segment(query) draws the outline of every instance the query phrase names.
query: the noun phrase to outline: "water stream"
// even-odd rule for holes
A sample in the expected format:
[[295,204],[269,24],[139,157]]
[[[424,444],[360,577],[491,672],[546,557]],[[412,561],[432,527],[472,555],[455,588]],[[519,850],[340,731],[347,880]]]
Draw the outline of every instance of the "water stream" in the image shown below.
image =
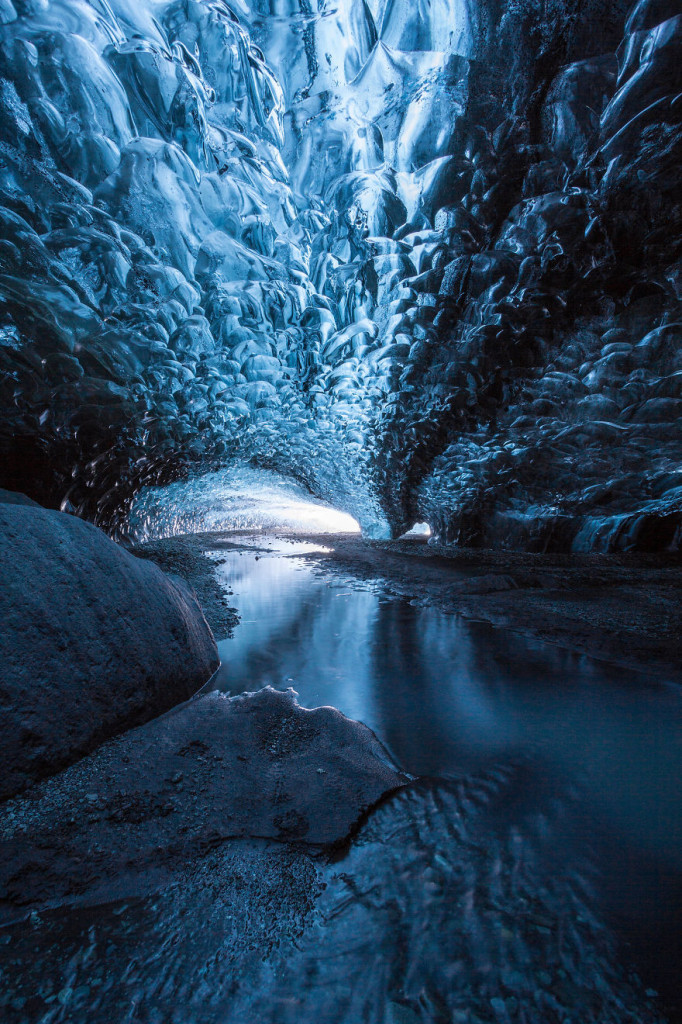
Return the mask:
[[209,685],[234,694],[268,685],[282,689],[293,686],[303,706],[331,705],[372,728],[402,767],[412,774],[454,778],[481,771],[492,763],[515,762],[533,766],[534,787],[540,782],[551,797],[573,793],[578,804],[570,838],[578,855],[588,852],[599,864],[600,892],[614,925],[651,985],[664,991],[669,1005],[677,1000],[682,972],[682,787],[682,694],[663,678],[617,667],[543,643],[392,596],[383,580],[366,581],[330,572],[309,556],[325,546],[265,536],[238,539],[233,550],[221,548],[218,573],[242,617],[233,637],[219,644],[222,666]]

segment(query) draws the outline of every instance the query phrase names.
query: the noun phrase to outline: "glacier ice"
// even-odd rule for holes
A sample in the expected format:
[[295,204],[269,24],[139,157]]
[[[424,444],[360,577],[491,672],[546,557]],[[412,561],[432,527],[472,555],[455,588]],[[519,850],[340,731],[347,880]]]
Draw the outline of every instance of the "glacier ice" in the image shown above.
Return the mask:
[[357,533],[360,529],[358,523],[346,513],[337,511],[312,498],[302,486],[278,474],[241,465],[171,483],[164,487],[144,487],[137,495],[128,517],[129,534],[137,542],[174,536],[178,534],[224,531],[245,531],[282,529],[306,534],[325,533]]
[[681,204],[682,20],[676,0],[589,0],[576,18],[573,2],[498,4],[490,0],[299,0],[139,0],[3,0],[0,9],[0,458],[3,484],[93,519],[115,532],[131,529],[130,508],[141,489],[246,465],[286,475],[378,536],[398,535],[416,521],[429,523],[437,539],[459,543],[587,550],[680,547],[682,517]]

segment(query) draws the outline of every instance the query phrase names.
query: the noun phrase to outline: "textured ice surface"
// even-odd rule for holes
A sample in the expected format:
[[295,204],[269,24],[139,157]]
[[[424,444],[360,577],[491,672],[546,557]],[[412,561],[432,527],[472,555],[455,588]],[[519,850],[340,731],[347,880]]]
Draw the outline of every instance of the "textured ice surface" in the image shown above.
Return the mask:
[[679,547],[681,386],[680,153],[682,19],[676,0],[640,0],[628,16],[625,1],[551,5],[528,0],[501,10],[489,0],[340,0],[336,4],[206,0],[4,0],[0,9],[0,449],[4,484],[124,530],[130,501],[139,488],[247,461],[294,477],[313,494],[355,517],[370,535],[398,534],[415,521],[427,521],[440,539],[471,543],[613,549]]
[[186,533],[232,530],[253,530],[279,528],[306,533],[360,532],[358,523],[347,514],[330,508],[312,498],[301,486],[274,473],[242,466],[237,466],[186,481],[179,481],[162,488],[143,488],[133,506],[129,518],[130,535],[137,541]]
[[[386,301],[413,270],[409,246],[389,239],[418,201],[434,155],[441,157],[461,95],[451,55],[466,44],[467,18],[447,1],[426,14],[393,5],[373,16],[366,3],[347,2],[315,15],[284,7],[266,15],[254,4],[233,9],[222,3],[90,4],[58,1],[5,14],[3,32],[4,197],[6,201],[3,353],[11,391],[9,429],[21,440],[40,434],[40,449],[59,452],[55,496],[67,506],[106,519],[139,484],[175,475],[191,463],[203,467],[251,457],[290,470],[317,493],[361,518],[369,532],[388,532],[368,468],[366,433],[374,411],[390,393],[396,358],[392,329],[380,329],[379,291]],[[437,41],[443,19],[452,27]]]

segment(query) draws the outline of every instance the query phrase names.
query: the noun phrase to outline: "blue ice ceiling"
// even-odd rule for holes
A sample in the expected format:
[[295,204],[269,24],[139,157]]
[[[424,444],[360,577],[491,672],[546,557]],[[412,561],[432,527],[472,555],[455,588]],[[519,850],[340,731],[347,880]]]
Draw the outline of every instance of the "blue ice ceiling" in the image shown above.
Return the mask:
[[291,475],[317,497],[354,516],[372,535],[391,535],[425,519],[440,538],[466,543],[601,548],[677,544],[681,488],[680,199],[681,17],[674,2],[642,0],[626,20],[627,4],[578,2],[497,4],[491,0],[198,2],[1,0],[0,347],[3,482],[117,529],[126,529],[129,505],[140,488],[245,463]]

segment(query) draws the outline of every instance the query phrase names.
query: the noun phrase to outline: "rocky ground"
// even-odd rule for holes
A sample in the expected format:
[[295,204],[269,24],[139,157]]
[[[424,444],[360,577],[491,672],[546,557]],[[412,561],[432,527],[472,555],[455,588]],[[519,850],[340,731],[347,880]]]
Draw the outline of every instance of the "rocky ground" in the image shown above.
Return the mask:
[[214,571],[216,559],[207,556],[205,544],[201,535],[188,535],[151,541],[133,549],[136,556],[155,562],[164,572],[179,576],[191,586],[195,593],[217,641],[228,638],[239,619],[236,610],[230,606],[224,591],[215,578]]
[[[179,1024],[310,1024],[321,1019],[327,1024],[500,1024],[537,1024],[578,1018],[588,1024],[664,1024],[654,996],[620,965],[615,944],[601,917],[589,862],[564,864],[566,833],[573,812],[566,800],[548,805],[541,783],[522,765],[498,765],[458,782],[427,780],[406,783],[382,762],[362,726],[318,719],[320,734],[303,738],[309,777],[292,765],[290,748],[275,753],[228,737],[229,753],[246,748],[266,777],[260,792],[248,765],[225,762],[214,769],[215,735],[208,751],[172,755],[205,762],[169,779],[166,750],[159,766],[136,762],[138,784],[121,753],[151,734],[149,725],[10,804],[2,829],[3,879],[0,1012],[6,1024],[122,1024],[137,1020]],[[339,730],[369,754],[362,793],[315,803],[337,776],[353,778],[326,741],[340,739]],[[298,806],[319,812],[308,837],[282,834],[272,776],[273,761],[283,770]],[[346,829],[360,802],[388,785],[392,789],[356,826],[343,846],[319,845]],[[225,785],[240,824],[233,835],[217,832],[201,815],[224,816],[225,798],[214,808],[212,797]],[[271,720],[272,739],[291,741],[290,716],[300,725],[301,709],[277,707],[284,729]],[[258,721],[275,696],[246,698]],[[251,801],[243,802],[239,776],[251,778]],[[322,749],[327,774],[315,780]],[[156,775],[161,785],[146,793],[146,781]],[[12,860],[24,844],[22,872]],[[208,795],[205,781],[215,770],[216,784]]]
[[404,784],[408,779],[392,767],[388,755],[369,729],[328,707],[310,711],[299,707],[292,694],[268,690],[229,699],[218,693],[197,697],[152,722],[115,739],[58,776],[6,805],[0,836],[0,925],[53,907],[82,905],[151,892],[209,850],[230,840],[252,838],[307,845],[319,851],[345,842],[365,811],[389,791]]

